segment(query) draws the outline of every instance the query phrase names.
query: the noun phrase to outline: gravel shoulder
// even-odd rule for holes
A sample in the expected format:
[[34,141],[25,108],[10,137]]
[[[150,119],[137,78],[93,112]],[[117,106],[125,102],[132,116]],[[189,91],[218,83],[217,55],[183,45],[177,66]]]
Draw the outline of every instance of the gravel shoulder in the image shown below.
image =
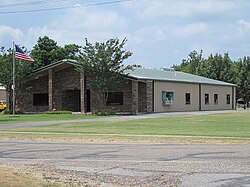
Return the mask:
[[190,186],[236,186],[244,186],[250,181],[250,144],[243,144],[233,145],[229,144],[222,145],[206,144],[197,144],[193,145],[175,144],[123,144],[75,143],[40,141],[6,141],[0,140],[0,166],[20,168],[48,180],[64,183],[68,185],[89,186],[181,186],[185,187]]

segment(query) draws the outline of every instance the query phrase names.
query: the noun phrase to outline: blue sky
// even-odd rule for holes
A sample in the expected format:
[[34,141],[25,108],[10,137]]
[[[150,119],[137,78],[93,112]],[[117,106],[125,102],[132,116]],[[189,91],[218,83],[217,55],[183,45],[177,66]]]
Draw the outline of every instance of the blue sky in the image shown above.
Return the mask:
[[[233,60],[250,55],[250,0],[135,0],[128,2],[107,5],[82,7],[53,11],[7,14],[2,12],[26,10],[82,5],[93,3],[112,1],[113,0],[5,0],[1,0],[0,5],[0,46],[11,47],[13,41],[31,50],[36,43],[39,36],[48,36],[58,42],[59,45],[74,43],[84,46],[84,38],[88,38],[89,42],[104,41],[110,38],[118,38],[122,39],[127,36],[128,41],[125,48],[133,52],[133,56],[125,63],[132,64],[140,64],[145,67],[150,68],[170,67],[174,64],[180,64],[183,59],[188,57],[189,52],[194,50],[198,51],[203,50],[205,58],[212,53],[223,53],[228,52]],[[17,3],[25,3],[26,6],[4,6]],[[35,5],[26,5],[32,2],[37,2]],[[42,4],[38,2],[47,2]]]

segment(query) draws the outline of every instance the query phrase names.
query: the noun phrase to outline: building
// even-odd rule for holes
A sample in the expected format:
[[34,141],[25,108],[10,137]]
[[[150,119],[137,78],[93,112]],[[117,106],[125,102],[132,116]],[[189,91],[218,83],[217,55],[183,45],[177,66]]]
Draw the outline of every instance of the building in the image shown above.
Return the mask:
[[[152,69],[135,68],[134,70],[128,70],[125,75],[121,75],[121,83],[119,88],[110,91],[108,100],[107,107],[117,112],[128,113],[162,112],[189,111],[216,110],[232,110],[236,108],[236,85],[189,74],[168,69],[164,69],[160,70]],[[78,65],[77,61],[67,60],[63,60],[38,69],[32,73],[26,80],[24,88],[17,97],[17,101],[19,109],[26,112],[41,112],[54,109],[61,110],[68,110],[78,112],[92,112],[98,110],[98,104],[88,83],[88,78],[76,71],[74,67]]]
[[6,89],[4,87],[0,86],[0,100],[6,100]]

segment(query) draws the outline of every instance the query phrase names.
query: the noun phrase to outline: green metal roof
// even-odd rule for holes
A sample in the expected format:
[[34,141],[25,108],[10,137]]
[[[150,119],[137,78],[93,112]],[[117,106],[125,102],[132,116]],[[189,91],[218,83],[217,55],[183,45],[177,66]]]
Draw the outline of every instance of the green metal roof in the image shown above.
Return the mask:
[[[191,74],[185,73],[178,71],[161,70],[157,69],[133,68],[135,69],[131,70],[126,70],[125,73],[126,76],[137,80],[157,80],[161,81],[182,82],[191,83],[204,84],[223,85],[228,86],[237,86],[234,84],[207,78]],[[43,71],[53,67],[58,66],[64,63],[67,63],[75,66],[79,65],[79,64],[76,60],[65,59],[48,65],[38,69],[34,70],[33,73],[35,73]]]
[[237,85],[225,82],[207,78],[191,74],[185,73],[178,71],[162,70],[152,69],[136,68],[132,70],[128,70],[124,73],[127,73],[129,78],[130,77],[139,80],[157,80],[162,81],[181,82],[189,83],[206,84],[220,85],[231,86],[235,86]]

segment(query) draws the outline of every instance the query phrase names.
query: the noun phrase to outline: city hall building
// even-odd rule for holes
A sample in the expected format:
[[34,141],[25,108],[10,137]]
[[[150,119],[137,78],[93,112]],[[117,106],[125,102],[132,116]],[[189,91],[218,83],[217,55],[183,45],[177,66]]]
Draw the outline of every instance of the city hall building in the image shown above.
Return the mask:
[[[236,107],[236,85],[229,83],[194,75],[168,69],[163,69],[159,70],[153,69],[135,68],[132,70],[127,70],[125,74],[120,76],[121,84],[114,90],[110,90],[106,108],[111,109],[116,112],[136,114],[141,113],[164,112],[189,111],[220,110],[234,110]],[[89,112],[98,111],[98,102],[88,82],[89,78],[75,70],[75,67],[79,65],[76,61],[70,60],[63,60],[38,69],[27,77],[22,90],[17,96],[17,105],[19,109],[25,112],[42,112],[52,110],[69,110],[75,112],[80,112],[84,113]]]

